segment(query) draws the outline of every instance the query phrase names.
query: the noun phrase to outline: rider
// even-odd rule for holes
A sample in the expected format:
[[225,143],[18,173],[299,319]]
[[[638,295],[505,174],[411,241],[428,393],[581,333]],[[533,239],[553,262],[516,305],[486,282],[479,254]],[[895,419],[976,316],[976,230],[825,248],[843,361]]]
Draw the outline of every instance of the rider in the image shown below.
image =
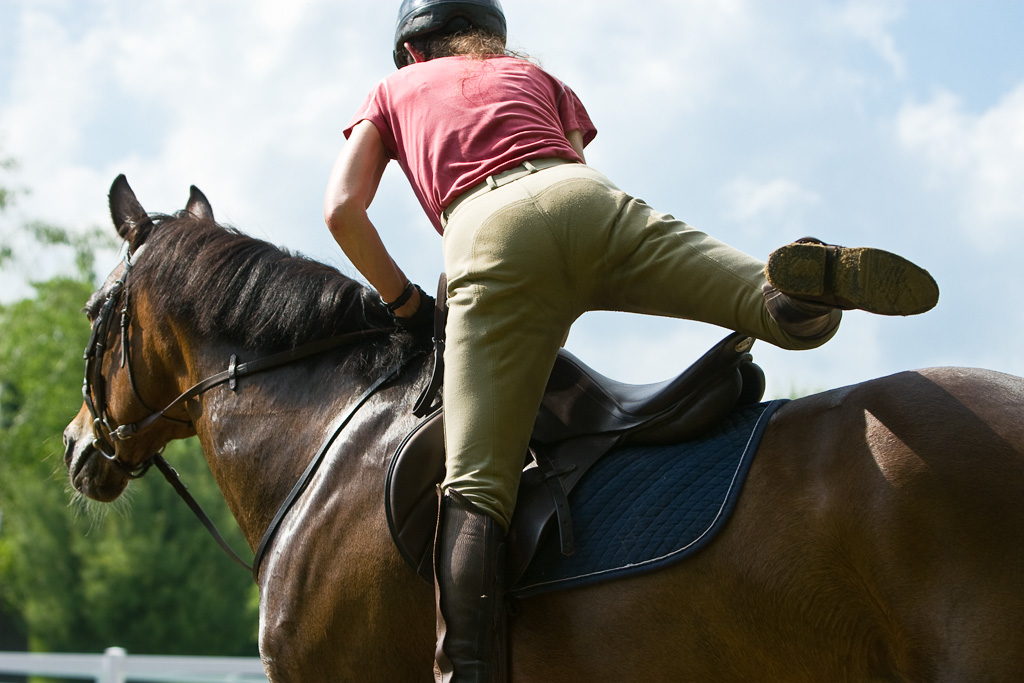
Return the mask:
[[699,320],[735,330],[790,350],[821,346],[836,333],[843,307],[894,315],[917,314],[934,306],[939,291],[926,271],[887,251],[833,247],[810,239],[781,248],[761,263],[623,192],[584,161],[584,149],[597,132],[575,92],[531,62],[505,51],[506,22],[498,0],[403,0],[393,43],[397,71],[376,85],[345,129],[347,141],[330,176],[324,216],[337,242],[400,323],[410,327],[430,320],[429,297],[410,282],[387,252],[366,213],[388,160],[397,159],[431,222],[442,236],[449,310],[444,380],[446,463],[435,548],[438,638],[434,675],[447,682],[503,680],[501,553],[534,420],[552,364],[572,322],[586,310],[621,310]]

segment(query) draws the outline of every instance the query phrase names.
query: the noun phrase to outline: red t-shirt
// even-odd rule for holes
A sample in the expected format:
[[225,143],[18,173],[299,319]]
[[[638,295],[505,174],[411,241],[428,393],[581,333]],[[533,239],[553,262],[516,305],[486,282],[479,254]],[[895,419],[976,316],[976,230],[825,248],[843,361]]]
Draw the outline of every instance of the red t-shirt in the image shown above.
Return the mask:
[[580,100],[570,88],[532,63],[511,57],[480,59],[449,56],[411,65],[392,73],[373,89],[344,132],[347,139],[355,125],[366,119],[375,125],[391,158],[398,160],[424,209],[437,229],[441,233],[440,214],[453,200],[488,176],[515,167],[528,160],[553,157],[582,162],[565,137],[569,131],[580,129],[585,146],[596,136],[596,130]]

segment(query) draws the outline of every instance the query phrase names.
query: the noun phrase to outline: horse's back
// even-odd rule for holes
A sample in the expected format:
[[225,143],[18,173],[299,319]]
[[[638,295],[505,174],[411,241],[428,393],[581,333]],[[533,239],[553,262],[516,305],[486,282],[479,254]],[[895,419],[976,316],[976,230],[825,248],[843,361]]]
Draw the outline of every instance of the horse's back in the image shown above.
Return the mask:
[[1024,402],[1024,379],[989,371],[941,368],[899,374],[795,401],[778,413],[758,456],[759,470],[752,472],[749,502],[759,506],[761,514],[789,517],[783,551],[800,553],[799,581],[791,582],[789,598],[803,603],[810,622],[856,637],[850,642],[883,678],[918,680],[1019,680],[1024,674],[1024,633],[1018,617],[1024,610],[1024,507],[1019,503],[1024,486],[1024,426],[1019,415]]
[[[721,536],[701,554],[660,573],[523,603],[522,665],[550,666],[552,658],[564,663],[563,680],[607,680],[594,673],[612,671],[633,680],[713,680],[818,681],[822,680],[1015,681],[1024,676],[1024,630],[1018,623],[1024,608],[1024,511],[1018,501],[1024,482],[1024,431],[1017,416],[1024,397],[1024,380],[976,370],[939,369],[905,373],[792,401],[775,414],[756,458],[736,512]],[[613,652],[585,646],[590,637],[597,645],[606,626],[626,620],[633,626]],[[551,620],[571,623],[570,638],[531,626]]]

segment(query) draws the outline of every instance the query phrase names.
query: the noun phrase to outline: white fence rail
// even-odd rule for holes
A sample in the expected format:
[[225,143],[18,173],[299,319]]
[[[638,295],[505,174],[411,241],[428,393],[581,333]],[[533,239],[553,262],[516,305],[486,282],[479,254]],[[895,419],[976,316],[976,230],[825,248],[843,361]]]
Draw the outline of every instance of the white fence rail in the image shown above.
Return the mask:
[[169,683],[267,683],[262,664],[258,658],[229,657],[204,657],[129,655],[121,648],[108,648],[103,655],[20,653],[0,652],[0,674],[8,674],[90,679],[98,683],[126,683],[130,681],[147,681]]

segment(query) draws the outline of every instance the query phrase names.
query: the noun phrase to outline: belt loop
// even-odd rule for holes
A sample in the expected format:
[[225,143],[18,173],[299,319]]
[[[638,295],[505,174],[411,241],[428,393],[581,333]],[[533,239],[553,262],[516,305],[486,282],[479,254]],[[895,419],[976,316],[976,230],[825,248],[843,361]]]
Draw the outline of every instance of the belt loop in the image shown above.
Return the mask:
[[537,172],[539,169],[533,164],[528,159],[522,163],[523,168],[524,166],[530,174]]
[[492,190],[497,189],[498,185],[493,175],[489,175],[486,179],[486,183],[491,191]]

